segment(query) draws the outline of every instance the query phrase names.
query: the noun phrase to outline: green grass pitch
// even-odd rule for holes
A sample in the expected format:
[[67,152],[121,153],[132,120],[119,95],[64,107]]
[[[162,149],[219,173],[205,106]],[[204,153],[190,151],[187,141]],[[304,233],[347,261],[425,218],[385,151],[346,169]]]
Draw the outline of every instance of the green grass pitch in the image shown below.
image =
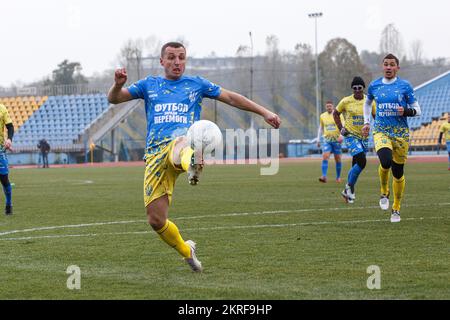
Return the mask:
[[[296,299],[449,299],[450,263],[449,249],[450,219],[450,178],[445,163],[408,163],[405,170],[407,182],[400,224],[390,224],[388,212],[382,212],[378,207],[379,188],[376,162],[371,160],[361,176],[356,190],[357,200],[353,205],[345,204],[339,195],[344,185],[333,182],[334,162],[330,161],[329,182],[321,185],[317,180],[320,174],[320,161],[283,164],[276,176],[261,176],[258,165],[209,166],[205,170],[199,185],[195,187],[189,186],[184,173],[178,179],[169,216],[179,227],[185,240],[191,239],[197,242],[198,256],[206,270],[201,274],[192,273],[176,251],[168,247],[147,225],[142,196],[143,167],[40,169],[12,169],[10,176],[15,185],[13,192],[14,216],[0,216],[0,299]],[[67,267],[77,265],[81,272],[81,289],[67,289]],[[373,274],[367,272],[368,266],[378,266],[380,271],[380,289],[368,290],[367,281]],[[349,166],[347,160],[342,174],[345,179]]]

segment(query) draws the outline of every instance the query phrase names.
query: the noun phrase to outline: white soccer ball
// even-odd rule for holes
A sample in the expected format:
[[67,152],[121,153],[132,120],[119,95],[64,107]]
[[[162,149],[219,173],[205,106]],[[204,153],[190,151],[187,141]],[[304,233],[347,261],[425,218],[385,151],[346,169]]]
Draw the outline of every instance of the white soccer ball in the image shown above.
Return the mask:
[[222,145],[222,134],[218,126],[214,122],[207,120],[200,120],[193,123],[191,127],[188,130],[187,135],[188,141],[194,150],[211,151]]

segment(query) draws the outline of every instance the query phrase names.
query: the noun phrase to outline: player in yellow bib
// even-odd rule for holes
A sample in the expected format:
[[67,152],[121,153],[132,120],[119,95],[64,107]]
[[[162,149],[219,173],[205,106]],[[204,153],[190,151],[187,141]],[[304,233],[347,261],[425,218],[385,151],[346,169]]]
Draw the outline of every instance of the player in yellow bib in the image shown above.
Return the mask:
[[[351,84],[353,90],[353,94],[344,98],[340,101],[333,114],[338,129],[344,137],[346,145],[352,157],[352,166],[348,174],[347,184],[341,194],[347,203],[354,203],[355,199],[355,185],[360,174],[366,166],[366,154],[368,150],[368,137],[363,137],[362,132],[362,128],[364,124],[364,115],[363,110],[366,97],[364,93],[365,83],[361,77],[354,77]],[[341,121],[341,115],[343,115],[345,122],[345,127]],[[373,106],[372,114],[375,115],[375,102]]]
[[446,144],[448,153],[448,170],[450,170],[450,112],[447,116],[448,121],[441,126],[440,130],[439,141],[438,140],[439,146],[442,142],[442,137],[445,135]]
[[[1,132],[0,137],[0,179],[6,199],[5,212],[6,215],[12,215],[12,188],[9,179],[9,174],[8,161],[6,153],[6,150],[11,150],[12,146],[12,140],[14,132],[13,124],[7,109],[3,104],[0,104],[0,128]],[[7,130],[7,138],[5,139],[4,135],[5,127]]]
[[[320,115],[320,124],[318,129],[317,144],[318,148],[322,145],[323,160],[322,158],[322,175],[319,179],[320,182],[325,183],[327,182],[327,174],[330,155],[333,153],[336,165],[336,182],[340,183],[341,179],[340,177],[342,169],[341,155],[342,153],[342,145],[343,138],[337,127],[333,116],[334,106],[331,101],[327,101],[326,106],[326,111]],[[344,121],[342,117],[342,122]]]

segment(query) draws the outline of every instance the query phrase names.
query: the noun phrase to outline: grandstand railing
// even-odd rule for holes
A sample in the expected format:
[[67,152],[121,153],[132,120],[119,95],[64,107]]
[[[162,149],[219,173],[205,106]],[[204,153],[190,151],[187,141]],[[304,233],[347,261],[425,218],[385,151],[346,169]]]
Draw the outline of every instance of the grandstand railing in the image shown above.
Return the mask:
[[[83,144],[62,144],[60,145],[56,144],[52,144],[51,146],[51,150],[50,152],[56,153],[65,152],[63,153],[74,152],[83,152],[86,150],[87,146]],[[10,153],[32,153],[39,152],[39,150],[36,145],[24,145],[16,147],[15,148],[13,144],[13,149]]]
[[56,96],[65,95],[86,94],[103,93],[107,93],[111,85],[104,84],[104,85],[99,84],[95,85],[89,84],[73,84],[69,85],[42,86],[34,86],[18,88],[0,88],[0,97],[21,96]]

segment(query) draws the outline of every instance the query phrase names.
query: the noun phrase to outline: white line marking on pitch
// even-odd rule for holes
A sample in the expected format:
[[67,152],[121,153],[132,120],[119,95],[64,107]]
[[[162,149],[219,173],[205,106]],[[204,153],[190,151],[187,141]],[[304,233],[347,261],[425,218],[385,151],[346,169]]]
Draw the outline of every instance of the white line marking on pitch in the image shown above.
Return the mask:
[[[196,231],[227,230],[244,229],[267,228],[275,228],[294,227],[316,225],[360,224],[367,223],[375,223],[379,222],[390,223],[388,219],[363,220],[332,221],[309,222],[286,224],[275,224],[253,225],[243,225],[220,227],[196,228],[187,228],[180,231],[190,231],[194,230]],[[76,234],[62,235],[32,236],[28,237],[4,238],[0,238],[0,241],[26,240],[58,238],[79,237],[89,237],[114,235],[136,235],[152,233],[152,231],[136,231],[134,232],[101,233]],[[405,218],[401,221],[409,221],[438,220],[449,219],[445,217],[421,217],[419,218]]]
[[72,225],[53,226],[41,227],[18,230],[15,230],[3,232],[0,233],[0,236],[17,233],[23,233],[36,231],[49,230],[61,229],[70,228],[78,228],[94,226],[106,225],[121,224],[125,224],[141,222],[146,222],[146,220],[133,220],[129,221],[121,221],[105,222],[91,223]]
[[[252,212],[234,213],[210,215],[205,215],[186,217],[173,217],[173,219],[182,220],[187,220],[214,217],[222,217],[245,216],[254,215],[295,213],[306,212],[340,211],[361,210],[378,208],[378,206],[371,206],[369,207],[353,207],[331,208],[314,208],[308,209],[286,210],[268,211]],[[15,230],[0,232],[0,236],[2,236],[19,233],[24,233],[38,231],[72,228],[81,228],[86,227],[107,225],[141,223],[147,222],[147,220],[130,220],[128,221],[121,221],[103,222],[56,226],[49,226]],[[404,206],[407,207],[416,207],[431,206],[428,204],[424,205]],[[436,206],[448,206],[450,203],[441,203]]]

